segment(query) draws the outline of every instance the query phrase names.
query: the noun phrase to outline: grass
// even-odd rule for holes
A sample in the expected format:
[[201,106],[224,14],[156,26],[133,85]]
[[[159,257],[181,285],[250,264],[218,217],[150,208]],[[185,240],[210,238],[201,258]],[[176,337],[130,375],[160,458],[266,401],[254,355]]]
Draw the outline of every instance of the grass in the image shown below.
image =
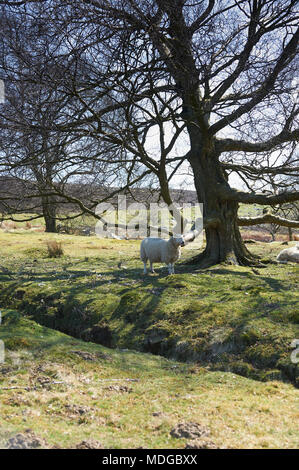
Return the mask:
[[[104,448],[184,448],[188,439],[173,438],[169,433],[179,422],[195,422],[210,429],[210,439],[217,447],[232,448],[297,448],[299,433],[297,424],[299,416],[298,410],[299,400],[297,391],[292,385],[275,381],[263,383],[228,372],[211,371],[204,367],[172,361],[162,357],[133,351],[112,350],[96,344],[75,339],[55,330],[46,328],[12,310],[4,309],[0,332],[6,346],[5,364],[0,364],[0,447],[4,447],[8,438],[29,428],[39,437],[45,439],[47,447],[74,448],[80,441],[92,439],[100,442]],[[94,360],[83,360],[82,353],[88,353]]]
[[[180,422],[195,422],[210,429],[210,439],[217,447],[240,448],[296,448],[298,444],[298,381],[298,367],[290,361],[292,339],[299,338],[298,279],[298,265],[281,265],[269,264],[259,269],[219,265],[204,271],[183,263],[194,251],[184,249],[182,262],[176,266],[177,275],[169,276],[166,269],[157,267],[157,274],[144,276],[139,258],[139,242],[20,231],[5,233],[0,230],[0,306],[4,320],[0,327],[0,338],[5,344],[5,362],[0,365],[0,447],[5,447],[8,438],[29,428],[46,441],[45,446],[75,447],[83,440],[97,440],[106,448],[184,448],[188,439],[174,439],[169,432]],[[266,260],[273,259],[284,246],[277,243],[255,243],[248,247]],[[59,258],[48,258],[47,241],[60,242],[64,254]],[[84,353],[92,354],[92,360],[83,359]]]
[[[176,276],[169,276],[165,268],[159,268],[156,275],[143,276],[139,256],[139,241],[103,240],[97,238],[22,232],[6,233],[0,232],[0,253],[1,257],[0,280],[0,302],[3,307],[16,309],[43,325],[88,341],[98,342],[110,347],[128,348],[160,355],[182,361],[197,362],[214,370],[230,371],[250,378],[262,380],[277,379],[298,383],[298,369],[290,360],[292,339],[299,338],[298,279],[298,265],[269,265],[256,271],[249,268],[219,265],[207,270],[201,270],[182,264],[176,266]],[[283,247],[278,243],[258,243],[249,247],[267,259],[274,258]],[[59,258],[48,258],[46,243],[49,239],[62,244],[64,255]],[[189,250],[183,250],[183,261],[193,253]]]

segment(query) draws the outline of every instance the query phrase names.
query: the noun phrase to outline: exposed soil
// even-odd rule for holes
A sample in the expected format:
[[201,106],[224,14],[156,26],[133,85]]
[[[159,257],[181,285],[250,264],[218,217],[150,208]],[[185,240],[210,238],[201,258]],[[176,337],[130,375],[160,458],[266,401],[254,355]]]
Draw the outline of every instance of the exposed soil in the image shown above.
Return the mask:
[[103,444],[98,441],[91,439],[87,440],[84,440],[77,444],[75,448],[78,449],[103,449]]
[[219,449],[219,448],[213,441],[206,439],[196,439],[198,440],[193,440],[187,443],[186,444],[185,449]]
[[171,431],[170,433],[172,437],[179,438],[188,438],[195,439],[208,436],[210,432],[207,427],[202,426],[197,423],[189,422],[185,423],[180,423],[175,426]]
[[37,436],[36,435],[31,429],[27,429],[24,433],[19,433],[12,437],[7,441],[6,447],[10,449],[27,449],[44,448],[49,447],[44,439]]
[[132,392],[132,388],[122,385],[112,385],[104,389],[106,390],[118,392],[125,393],[130,393]]

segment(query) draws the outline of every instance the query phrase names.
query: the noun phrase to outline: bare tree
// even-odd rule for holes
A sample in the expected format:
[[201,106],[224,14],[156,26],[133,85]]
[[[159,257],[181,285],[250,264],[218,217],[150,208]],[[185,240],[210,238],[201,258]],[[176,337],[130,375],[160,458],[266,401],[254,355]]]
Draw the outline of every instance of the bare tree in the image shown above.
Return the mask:
[[[196,259],[203,267],[223,261],[231,263],[248,264],[255,261],[242,242],[238,226],[238,203],[272,205],[299,200],[299,191],[286,189],[276,194],[267,194],[257,190],[239,191],[230,186],[227,171],[238,171],[246,183],[247,175],[286,174],[294,175],[297,167],[289,162],[293,143],[298,140],[296,88],[296,55],[298,44],[298,32],[295,0],[231,0],[224,1],[166,0],[83,0],[79,1],[45,2],[0,2],[16,11],[30,5],[32,10],[38,5],[41,16],[50,23],[61,45],[56,57],[57,64],[63,57],[62,51],[72,57],[84,55],[92,72],[86,85],[78,87],[73,79],[73,88],[68,90],[81,106],[81,113],[71,116],[61,129],[70,134],[74,132],[91,135],[127,150],[127,156],[133,156],[134,165],[143,166],[157,175],[167,200],[167,187],[170,164],[188,162],[192,170],[199,201],[204,203],[204,221],[207,243],[205,251]],[[140,112],[149,124],[154,121],[156,126],[167,113],[174,129],[183,127],[188,137],[189,150],[183,155],[172,156],[170,151],[165,153],[162,144],[157,160],[143,152],[147,126],[145,121],[140,128]],[[150,114],[145,100],[160,100],[160,106],[154,116]],[[123,123],[112,124],[111,114],[122,109]],[[99,105],[101,96],[110,97],[107,106]],[[275,162],[275,151],[280,151],[280,158]],[[176,143],[182,134],[181,130],[175,138]],[[243,163],[245,154],[249,164]]]
[[[131,184],[131,178],[136,185],[140,177],[137,170],[133,168],[128,171],[131,165],[126,155],[126,149],[119,149],[112,143],[92,136],[92,128],[81,129],[79,125],[74,132],[65,132],[63,123],[76,116],[82,116],[82,100],[89,94],[88,90],[82,91],[87,79],[91,80],[88,62],[76,56],[69,59],[64,52],[57,61],[51,50],[60,47],[58,42],[59,36],[53,38],[51,28],[40,15],[32,15],[25,11],[18,11],[13,14],[9,12],[1,17],[1,24],[5,34],[0,56],[0,70],[6,84],[6,100],[0,111],[1,120],[0,183],[0,197],[2,209],[7,218],[14,220],[33,220],[43,215],[47,232],[56,232],[56,220],[63,220],[81,215],[87,211],[94,215],[94,210],[98,203],[108,196],[99,188],[120,185],[119,190]],[[115,126],[119,124],[121,110],[116,110],[111,117]],[[101,105],[110,106],[109,98],[101,97]],[[68,214],[65,210],[62,215],[56,212],[65,204],[68,208]],[[77,98],[75,84],[81,91],[80,99]],[[118,191],[115,187],[111,194],[107,191],[109,197]],[[23,212],[32,213],[25,216],[19,217]]]

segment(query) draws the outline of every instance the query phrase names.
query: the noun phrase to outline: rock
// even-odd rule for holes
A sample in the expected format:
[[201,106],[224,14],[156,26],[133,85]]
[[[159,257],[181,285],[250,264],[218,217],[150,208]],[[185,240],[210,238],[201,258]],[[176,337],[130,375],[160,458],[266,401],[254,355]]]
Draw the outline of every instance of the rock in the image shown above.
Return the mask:
[[9,366],[7,367],[0,367],[0,374],[1,374],[5,375],[10,373],[14,371],[14,368]]
[[76,350],[75,350],[70,351],[70,352],[77,355],[83,359],[84,360],[93,362],[100,359],[105,360],[111,361],[113,357],[108,354],[100,352],[94,353],[95,354],[86,351]]
[[74,351],[69,351],[72,353],[77,355],[84,360],[91,361],[95,361],[96,359],[95,355],[91,353],[84,351],[76,350],[72,350]]
[[188,422],[186,423],[180,423],[175,426],[171,431],[170,433],[172,437],[179,438],[188,438],[195,439],[201,437],[205,437],[209,435],[210,431],[205,427],[193,422]]
[[187,443],[186,444],[185,449],[219,449],[214,442],[207,439],[201,439],[197,440],[193,440]]
[[12,437],[7,441],[6,447],[9,449],[29,449],[42,448],[46,448],[48,447],[46,442],[44,439],[40,438],[34,434],[34,433],[31,429],[27,429],[24,433],[19,433]]
[[65,406],[66,411],[67,410],[69,414],[74,415],[79,415],[81,416],[86,414],[93,410],[89,407],[88,406],[84,406],[73,404],[68,404],[66,405]]
[[132,388],[122,385],[112,385],[104,389],[106,390],[118,392],[125,393],[130,393],[132,392]]
[[103,447],[102,443],[96,440],[90,439],[88,440],[84,440],[79,443],[74,447],[77,449],[103,449]]

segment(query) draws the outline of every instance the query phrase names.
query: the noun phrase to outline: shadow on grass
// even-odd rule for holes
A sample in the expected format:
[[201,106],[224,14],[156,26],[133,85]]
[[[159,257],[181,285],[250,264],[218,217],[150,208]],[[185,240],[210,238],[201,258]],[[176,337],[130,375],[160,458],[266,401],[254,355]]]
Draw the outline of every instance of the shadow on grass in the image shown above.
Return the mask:
[[[166,335],[157,346],[156,354],[187,361],[192,359],[194,341],[202,335],[206,342],[201,350],[199,345],[196,350],[199,360],[204,357],[214,365],[218,361],[226,361],[224,354],[230,355],[227,365],[231,360],[240,360],[246,348],[255,346],[255,341],[268,347],[271,336],[263,338],[263,335],[244,331],[252,321],[264,317],[272,323],[271,309],[276,307],[275,303],[267,305],[265,300],[259,294],[259,287],[263,291],[268,289],[274,292],[285,292],[285,282],[261,274],[256,276],[251,269],[232,270],[221,265],[203,270],[197,270],[195,266],[188,266],[179,263],[176,267],[177,275],[196,274],[189,279],[197,279],[192,291],[187,292],[191,300],[195,289],[202,287],[207,293],[207,302],[183,312],[184,317],[174,316],[169,320],[169,312],[165,306],[159,306],[164,290],[174,286],[172,280],[176,280],[176,275],[169,277],[167,268],[158,268],[156,274],[142,275],[142,268],[110,269],[99,274],[87,269],[77,269],[73,266],[64,271],[43,271],[39,265],[40,272],[31,272],[32,279],[20,277],[16,280],[8,279],[1,291],[1,298],[31,315],[41,324],[82,339],[82,332],[104,321],[113,333],[113,347],[134,348],[148,353],[148,338],[146,330],[150,331],[152,327],[160,331],[160,319],[166,324]],[[243,291],[248,288],[249,295],[244,298],[238,315],[223,316],[223,308],[212,310],[218,302],[229,308],[231,298],[242,299]],[[219,327],[232,329],[227,342],[229,347],[225,351],[226,343],[213,344],[210,335]],[[188,348],[175,357],[176,345],[172,340],[167,344],[169,330],[177,331],[176,341],[190,342]],[[190,336],[185,336],[180,321],[191,324],[194,314],[198,315]],[[253,363],[258,367],[264,367],[262,353],[257,350],[248,361]],[[49,344],[46,338],[43,348],[69,343],[66,338],[57,339],[51,344],[49,333]],[[36,288],[28,297],[25,304],[19,291],[30,288],[30,284]],[[55,285],[55,291],[49,291],[39,282],[64,281]],[[109,304],[110,285],[118,284],[118,290],[111,290],[115,300]],[[277,359],[273,352],[273,362],[271,354],[268,367],[276,367]],[[282,306],[281,295],[276,302],[278,307]],[[184,291],[180,290],[174,296],[180,297]],[[203,319],[204,325],[197,322],[197,318]],[[183,278],[188,283],[189,276]],[[100,302],[92,305],[95,300]],[[221,316],[217,317],[218,311]]]
[[204,274],[213,274],[218,275],[238,277],[245,278],[249,280],[254,280],[252,279],[264,281],[270,288],[276,291],[280,291],[281,290],[285,291],[285,285],[281,282],[268,276],[264,276],[260,275],[257,277],[251,270],[245,271],[235,271],[221,267],[217,268],[208,268],[204,270],[197,270],[194,267],[193,270],[188,270],[188,273],[199,274],[197,275]]
[[6,350],[15,352],[19,349],[29,349],[33,353],[61,345],[67,345],[71,346],[74,341],[71,337],[66,336],[61,333],[43,326],[38,325],[35,323],[30,321],[17,311],[11,310],[6,313],[4,311],[3,322],[1,329],[1,338],[5,343]]

